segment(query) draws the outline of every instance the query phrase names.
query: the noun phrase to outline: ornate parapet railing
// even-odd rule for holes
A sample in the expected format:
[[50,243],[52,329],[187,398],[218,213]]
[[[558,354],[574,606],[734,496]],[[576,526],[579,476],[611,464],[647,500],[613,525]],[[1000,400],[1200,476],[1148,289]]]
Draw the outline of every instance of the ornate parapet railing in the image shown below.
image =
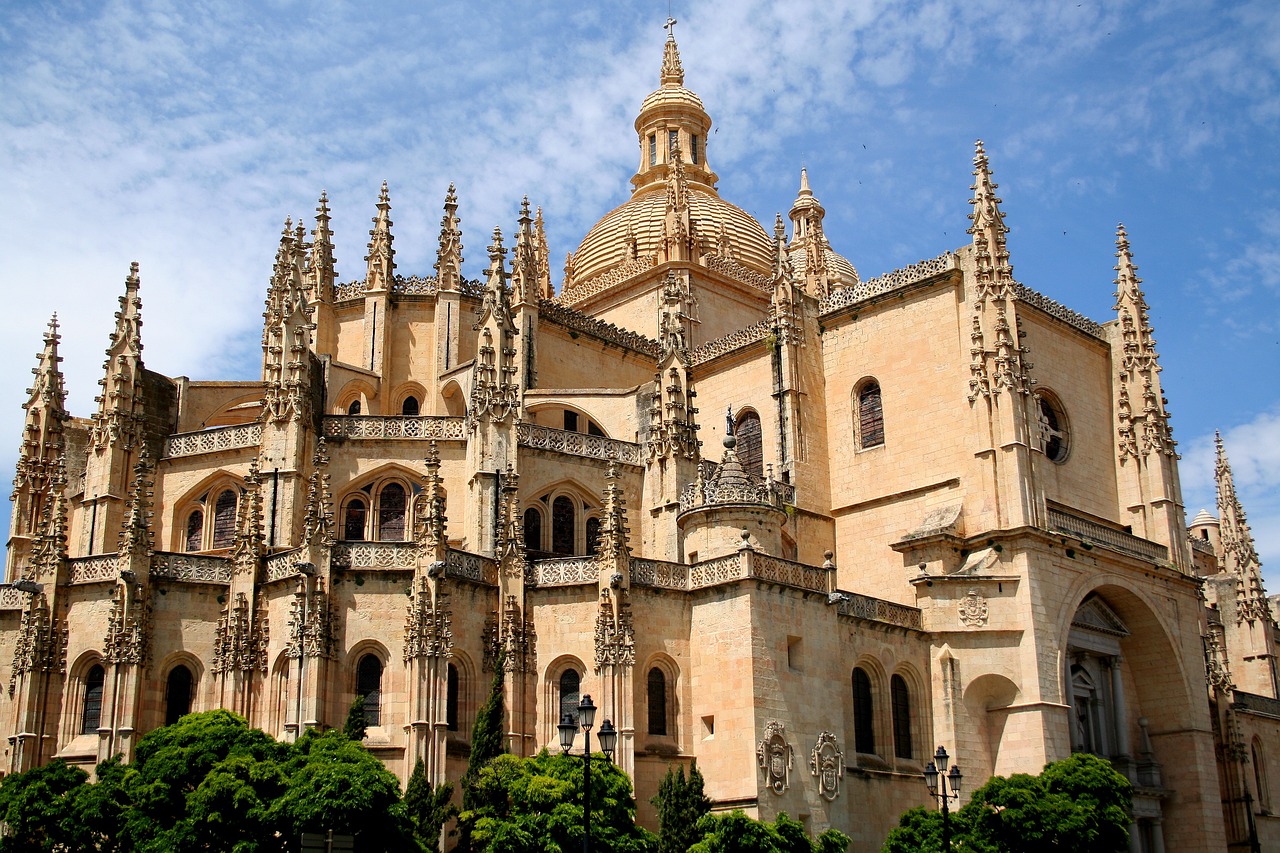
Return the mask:
[[619,346],[657,358],[661,355],[661,345],[656,341],[638,333],[601,320],[578,311],[563,303],[564,293],[559,298],[539,300],[539,320],[552,322],[574,333],[585,333],[605,342]]
[[1102,326],[1098,323],[1079,313],[1020,283],[1015,282],[1015,289],[1019,299],[1064,322],[1087,334],[1100,339],[1104,339]]
[[291,549],[291,550],[273,554],[267,557],[265,561],[265,574],[267,582],[271,582],[281,580],[298,575],[299,573],[296,567],[299,561],[301,549]]
[[766,318],[722,337],[705,343],[695,348],[690,354],[690,362],[692,366],[699,366],[718,357],[746,347],[766,339],[773,333],[771,321]]
[[230,558],[219,556],[157,552],[152,559],[151,578],[185,582],[226,584],[230,582],[232,573],[232,564]]
[[1265,696],[1238,690],[1233,690],[1232,695],[1232,704],[1234,708],[1258,714],[1262,714],[1280,719],[1280,700]]
[[701,507],[722,504],[763,504],[782,509],[787,505],[793,505],[795,500],[795,486],[771,480],[761,482],[738,485],[725,484],[715,485],[705,482],[688,484],[680,492],[680,508],[682,512]]
[[690,567],[690,589],[697,589],[748,578],[747,566],[740,553],[712,559],[697,564]]
[[656,266],[656,257],[648,256],[629,260],[591,279],[574,283],[568,287],[556,298],[558,302],[569,305],[582,301],[615,285],[648,271]]
[[445,576],[470,581],[496,587],[498,567],[495,561],[483,556],[450,548],[447,553],[445,563]]
[[631,559],[631,581],[633,585],[651,587],[661,589],[686,590],[690,589],[690,566],[673,562],[636,558]]
[[168,458],[184,457],[214,452],[258,446],[261,440],[262,426],[259,422],[201,430],[197,432],[171,434],[165,441],[164,456]]
[[707,268],[720,274],[753,287],[761,291],[772,292],[772,283],[769,278],[742,265],[732,258],[719,255],[709,255],[704,257],[704,263]]
[[1216,552],[1211,542],[1198,536],[1188,536],[1191,550],[1196,551],[1210,555],[1216,556]]
[[917,608],[859,594],[840,592],[836,600],[837,614],[844,616],[888,624],[922,631],[922,621],[921,610]]
[[538,586],[543,587],[572,586],[597,583],[599,575],[598,565],[594,556],[580,556],[578,557],[562,557],[535,561],[529,564],[527,579]]
[[1050,506],[1048,510],[1048,526],[1051,531],[1072,535],[1089,544],[1103,547],[1155,563],[1162,564],[1168,562],[1168,550],[1165,546]]
[[344,542],[333,546],[331,554],[331,562],[334,567],[348,570],[361,569],[412,570],[416,567],[419,546],[413,542]]
[[948,252],[940,256],[920,261],[850,287],[836,289],[820,301],[819,308],[820,316],[894,291],[958,268],[957,256]]
[[812,566],[757,553],[751,555],[751,573],[752,577],[812,591],[826,593],[830,588],[830,582],[833,572],[825,568]]
[[118,556],[114,553],[71,558],[69,562],[69,584],[80,584],[107,581],[114,581],[118,576]]
[[333,439],[388,439],[465,440],[465,422],[463,418],[432,416],[399,416],[393,417],[352,415],[348,416],[327,416],[323,418],[322,427],[325,437]]
[[28,593],[23,592],[11,586],[0,587],[0,610],[21,610],[25,605],[28,597]]
[[603,460],[613,459],[623,464],[634,465],[644,464],[640,444],[575,432],[560,430],[521,422],[517,427],[517,437],[519,445],[536,449],[548,450],[572,455]]

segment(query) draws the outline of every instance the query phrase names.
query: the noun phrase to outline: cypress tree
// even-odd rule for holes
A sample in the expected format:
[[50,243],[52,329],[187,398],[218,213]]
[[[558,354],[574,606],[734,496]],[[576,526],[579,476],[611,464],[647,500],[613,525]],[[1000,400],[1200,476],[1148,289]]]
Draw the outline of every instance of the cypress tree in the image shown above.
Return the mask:
[[438,848],[443,827],[446,822],[457,814],[457,808],[451,804],[453,785],[447,782],[435,788],[426,778],[424,761],[420,758],[417,762],[405,789],[403,801],[418,840],[426,850],[434,850]]
[[461,780],[463,800],[463,809],[458,828],[460,840],[456,850],[471,851],[471,832],[474,810],[481,804],[477,802],[475,788],[482,767],[494,758],[506,752],[504,727],[505,719],[504,692],[505,650],[500,647],[494,663],[494,671],[489,694],[477,715],[473,730],[468,766]]
[[711,802],[704,792],[704,778],[693,761],[687,779],[683,767],[674,770],[670,767],[660,784],[658,793],[651,801],[657,810],[660,823],[658,853],[683,853],[700,840],[702,836],[697,827],[699,820],[710,811]]
[[367,732],[367,723],[364,711],[364,697],[358,695],[351,705],[343,729],[343,733],[352,740],[363,741]]

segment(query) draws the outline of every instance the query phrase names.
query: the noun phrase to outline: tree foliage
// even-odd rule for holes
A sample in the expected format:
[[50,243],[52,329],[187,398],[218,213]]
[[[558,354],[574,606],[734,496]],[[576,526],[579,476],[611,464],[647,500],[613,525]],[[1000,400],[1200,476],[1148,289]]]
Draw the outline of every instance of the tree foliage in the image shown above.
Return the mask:
[[[1033,849],[1043,853],[1107,853],[1127,850],[1132,791],[1129,781],[1104,759],[1079,752],[1067,759],[1047,765],[1039,776],[1024,774],[994,778],[975,792],[969,802],[951,817],[953,848],[988,853],[1010,853]],[[939,811],[917,808],[906,812],[883,846],[883,853],[930,853],[941,849],[942,820]]]
[[[529,853],[581,849],[584,824],[583,794],[584,762],[582,756],[552,755],[545,750],[533,757],[522,759],[507,754],[495,758],[480,770],[472,794],[473,808],[463,811],[459,822],[470,828],[471,849],[497,853]],[[635,805],[630,781],[624,772],[598,754],[592,764],[590,795],[592,849],[628,853],[647,853],[655,848],[656,837],[634,823]]]
[[669,767],[659,786],[657,794],[651,801],[656,808],[659,821],[658,853],[684,853],[701,838],[697,828],[699,820],[710,811],[711,802],[704,792],[704,780],[694,760],[686,778],[683,766],[673,769]]
[[424,761],[419,758],[406,786],[403,802],[416,837],[425,850],[437,849],[444,825],[459,812],[451,802],[454,789],[452,783],[446,782],[434,788],[426,776]]
[[359,850],[380,851],[416,850],[412,827],[395,778],[371,753],[339,731],[307,733],[294,744],[279,743],[232,713],[223,710],[185,716],[175,724],[153,731],[139,741],[132,765],[113,759],[99,764],[94,784],[83,771],[58,762],[4,779],[0,786],[0,813],[9,824],[10,834],[0,840],[0,853],[39,851],[88,851],[92,853],[257,853],[298,851],[301,832],[333,831],[355,835]]
[[701,840],[688,848],[689,853],[738,853],[743,850],[758,853],[844,853],[852,839],[835,829],[828,829],[816,839],[810,839],[802,824],[783,813],[779,814],[773,823],[752,819],[738,809],[727,815],[706,815],[699,821],[698,830]]
[[365,697],[359,695],[353,700],[343,727],[344,734],[351,740],[362,741],[366,737],[368,724],[364,709]]

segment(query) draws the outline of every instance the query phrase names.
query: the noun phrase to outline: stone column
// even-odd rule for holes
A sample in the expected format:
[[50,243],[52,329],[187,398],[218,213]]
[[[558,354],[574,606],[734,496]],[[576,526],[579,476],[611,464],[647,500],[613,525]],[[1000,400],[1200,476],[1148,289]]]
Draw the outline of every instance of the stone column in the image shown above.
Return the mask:
[[1121,668],[1122,658],[1118,655],[1109,660],[1113,706],[1113,720],[1116,742],[1115,754],[1120,757],[1131,757],[1128,729],[1127,724],[1127,711],[1124,696]]
[[1165,847],[1162,828],[1162,818],[1157,817],[1152,820],[1152,842],[1153,853],[1165,853]]

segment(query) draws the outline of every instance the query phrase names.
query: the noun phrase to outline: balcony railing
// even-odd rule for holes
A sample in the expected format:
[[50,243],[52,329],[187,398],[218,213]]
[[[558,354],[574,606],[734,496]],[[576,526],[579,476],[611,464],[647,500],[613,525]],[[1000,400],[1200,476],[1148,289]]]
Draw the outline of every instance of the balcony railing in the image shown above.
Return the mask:
[[262,428],[260,422],[222,427],[218,427],[194,432],[172,434],[165,441],[164,456],[168,458],[182,457],[256,446],[261,442]]
[[640,444],[570,431],[555,429],[521,422],[517,428],[517,437],[519,445],[532,448],[552,451],[589,458],[604,460],[613,459],[623,464],[638,465],[643,463]]
[[71,558],[69,562],[69,583],[74,584],[88,583],[115,580],[118,576],[118,556],[114,553]]
[[598,569],[595,557],[589,556],[578,557],[562,557],[535,561],[530,564],[528,576],[533,583],[540,587],[572,586],[598,583]]
[[368,569],[413,570],[417,564],[418,546],[415,542],[350,542],[333,545],[331,555],[332,565],[337,568],[348,569]]
[[840,597],[837,601],[837,611],[840,615],[885,623],[918,630],[922,628],[921,609],[854,593],[839,593]]
[[1168,561],[1168,549],[1162,545],[1104,525],[1051,506],[1048,511],[1049,525],[1050,530],[1071,535],[1085,542],[1137,557],[1155,563],[1164,563]]
[[155,578],[183,582],[228,584],[231,580],[232,562],[228,557],[207,555],[168,553],[155,553],[152,561],[151,576]]
[[432,416],[406,416],[390,417],[366,415],[324,416],[322,423],[323,432],[326,438],[347,439],[403,439],[426,440],[465,440],[465,423],[463,418]]

